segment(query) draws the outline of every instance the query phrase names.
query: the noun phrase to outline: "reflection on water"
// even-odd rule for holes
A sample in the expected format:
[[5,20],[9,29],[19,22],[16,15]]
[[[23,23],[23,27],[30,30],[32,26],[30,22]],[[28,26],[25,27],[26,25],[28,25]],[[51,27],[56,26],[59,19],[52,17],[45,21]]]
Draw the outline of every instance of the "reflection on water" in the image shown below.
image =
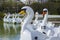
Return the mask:
[[20,27],[20,24],[9,23],[5,23],[3,24],[5,32],[7,29],[9,33],[10,31],[11,26],[13,28],[15,32],[17,32],[17,28]]
[[20,24],[7,23],[1,23],[0,26],[0,40],[19,40],[20,36]]

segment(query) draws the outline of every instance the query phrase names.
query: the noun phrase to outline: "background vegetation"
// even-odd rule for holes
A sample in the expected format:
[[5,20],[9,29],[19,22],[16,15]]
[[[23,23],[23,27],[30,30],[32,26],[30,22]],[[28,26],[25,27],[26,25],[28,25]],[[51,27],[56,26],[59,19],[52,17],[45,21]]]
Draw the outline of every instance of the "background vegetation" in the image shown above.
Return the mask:
[[[35,13],[37,10],[41,15],[43,8],[48,8],[49,12],[49,14],[58,15],[60,15],[60,1],[58,0],[49,0],[48,2],[44,3],[39,3],[35,2],[29,5],[28,6],[32,7]],[[9,13],[16,13],[14,12],[18,13],[20,11],[21,7],[25,6],[26,5],[20,2],[11,2],[13,1],[6,2],[3,0],[2,0],[3,2],[0,1],[0,14],[11,12]]]

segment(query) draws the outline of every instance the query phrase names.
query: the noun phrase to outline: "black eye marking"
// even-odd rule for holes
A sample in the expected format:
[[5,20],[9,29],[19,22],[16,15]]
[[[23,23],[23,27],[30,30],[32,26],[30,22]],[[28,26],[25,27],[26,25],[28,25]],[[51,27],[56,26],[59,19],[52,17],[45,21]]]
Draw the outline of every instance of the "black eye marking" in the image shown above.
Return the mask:
[[39,38],[36,36],[35,39],[36,40]]
[[46,34],[44,31],[43,34]]

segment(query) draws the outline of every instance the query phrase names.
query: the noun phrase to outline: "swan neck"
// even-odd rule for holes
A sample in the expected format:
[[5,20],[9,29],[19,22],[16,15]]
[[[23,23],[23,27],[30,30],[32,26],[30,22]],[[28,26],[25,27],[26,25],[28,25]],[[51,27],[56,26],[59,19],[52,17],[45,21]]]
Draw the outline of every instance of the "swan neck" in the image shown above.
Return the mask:
[[32,11],[30,12],[26,12],[27,14],[27,16],[26,16],[22,25],[22,30],[21,28],[22,32],[23,32],[28,24],[31,23],[32,20],[34,16],[34,12]]
[[48,12],[47,12],[44,17],[43,22],[44,27],[45,26],[47,22],[48,18]]

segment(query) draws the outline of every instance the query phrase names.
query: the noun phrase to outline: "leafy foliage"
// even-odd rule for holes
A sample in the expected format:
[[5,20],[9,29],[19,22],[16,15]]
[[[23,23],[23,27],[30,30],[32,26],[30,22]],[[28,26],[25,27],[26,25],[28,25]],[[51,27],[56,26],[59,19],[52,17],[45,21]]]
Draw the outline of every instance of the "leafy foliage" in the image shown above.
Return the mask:
[[[29,5],[28,6],[32,7],[35,13],[37,10],[41,15],[43,8],[47,8],[49,10],[49,14],[53,14],[56,15],[56,14],[60,15],[60,0],[49,0],[48,2],[44,3],[35,2]],[[21,7],[25,6],[23,3],[19,2],[14,2],[10,1],[8,2],[4,2],[0,4],[0,12],[4,12],[4,13],[8,12],[12,13],[19,12],[21,8]],[[1,0],[1,1],[2,1],[3,0]]]

